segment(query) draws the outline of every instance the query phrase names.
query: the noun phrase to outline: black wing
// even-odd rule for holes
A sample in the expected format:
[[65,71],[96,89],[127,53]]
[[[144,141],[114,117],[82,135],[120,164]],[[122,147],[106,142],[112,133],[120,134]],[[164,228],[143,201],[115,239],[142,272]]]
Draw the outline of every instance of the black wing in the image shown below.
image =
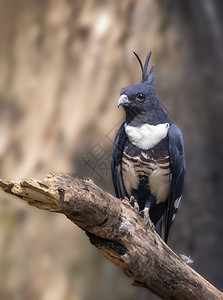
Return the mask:
[[123,198],[128,195],[127,194],[124,185],[122,175],[122,157],[125,143],[127,138],[124,127],[124,122],[123,122],[117,133],[113,146],[112,150],[111,165],[113,183],[115,190],[116,196],[119,198]]
[[175,124],[171,124],[169,131],[169,144],[170,166],[170,170],[172,177],[171,186],[169,196],[167,200],[167,205],[163,217],[164,241],[167,242],[170,227],[172,224],[179,205],[182,194],[185,170],[185,164],[184,149],[183,138],[181,132]]

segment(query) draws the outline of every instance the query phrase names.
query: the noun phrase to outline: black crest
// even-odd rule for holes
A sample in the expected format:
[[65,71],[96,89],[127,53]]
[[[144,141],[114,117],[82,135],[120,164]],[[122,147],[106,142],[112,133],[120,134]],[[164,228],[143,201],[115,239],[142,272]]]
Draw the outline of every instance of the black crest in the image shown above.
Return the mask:
[[137,59],[140,65],[142,72],[142,78],[141,82],[144,82],[148,84],[153,84],[154,79],[156,75],[154,74],[152,74],[155,66],[155,64],[154,63],[148,73],[147,71],[148,69],[148,65],[151,55],[151,50],[148,54],[144,65],[144,67],[138,55],[133,51],[133,52]]

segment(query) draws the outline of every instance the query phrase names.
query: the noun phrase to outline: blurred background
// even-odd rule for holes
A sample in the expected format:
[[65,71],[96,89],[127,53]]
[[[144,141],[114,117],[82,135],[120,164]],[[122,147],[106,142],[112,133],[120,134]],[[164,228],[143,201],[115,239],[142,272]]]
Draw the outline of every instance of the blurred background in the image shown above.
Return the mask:
[[[88,0],[17,0],[11,1],[0,0],[0,178],[19,180],[32,177],[41,179],[51,171],[70,172],[81,178],[89,177],[106,190],[113,194],[110,171],[110,154],[114,136],[124,117],[123,110],[116,107],[121,87],[141,81],[141,71],[132,51],[136,51],[144,62],[148,51],[152,51],[151,63],[155,62],[156,77],[155,82],[157,93],[161,103],[171,119],[180,127],[184,137],[187,166],[183,200],[170,234],[169,246],[175,251],[189,256],[195,261],[192,267],[219,289],[223,289],[223,130],[223,2],[219,0],[167,0],[163,1],[147,0]],[[0,192],[0,299],[87,300],[105,300],[158,299],[146,290],[130,286],[132,282],[123,272],[102,257],[90,243],[84,233],[63,216],[38,210]]]

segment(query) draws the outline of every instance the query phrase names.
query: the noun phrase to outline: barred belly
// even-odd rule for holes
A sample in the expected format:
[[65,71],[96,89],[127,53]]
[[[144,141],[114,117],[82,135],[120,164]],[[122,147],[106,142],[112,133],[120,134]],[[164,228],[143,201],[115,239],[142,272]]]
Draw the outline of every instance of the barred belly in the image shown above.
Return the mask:
[[123,180],[125,187],[126,191],[130,197],[133,190],[138,190],[140,182],[140,176],[147,176],[148,180],[147,184],[148,192],[152,193],[156,198],[156,204],[163,202],[167,199],[169,192],[171,180],[169,154],[165,153],[167,155],[161,155],[157,157],[153,157],[150,153],[146,151],[142,151],[135,156],[132,156],[126,153],[125,149],[124,149],[122,161],[122,170]]

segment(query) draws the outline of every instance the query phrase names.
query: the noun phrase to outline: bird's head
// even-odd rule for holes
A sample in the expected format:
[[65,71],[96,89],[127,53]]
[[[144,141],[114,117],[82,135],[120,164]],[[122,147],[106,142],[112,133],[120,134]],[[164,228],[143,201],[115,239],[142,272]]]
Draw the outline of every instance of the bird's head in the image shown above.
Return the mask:
[[157,108],[159,105],[155,90],[154,83],[155,74],[153,74],[153,70],[155,66],[154,63],[148,73],[148,65],[151,55],[151,51],[147,56],[144,66],[141,61],[137,54],[133,52],[138,60],[141,67],[142,73],[142,79],[140,83],[126,87],[121,90],[120,97],[118,101],[118,107],[123,106],[125,110],[126,114],[126,118],[130,120],[135,117],[139,117],[144,119],[145,116],[149,117],[149,114],[153,114],[154,108]]

